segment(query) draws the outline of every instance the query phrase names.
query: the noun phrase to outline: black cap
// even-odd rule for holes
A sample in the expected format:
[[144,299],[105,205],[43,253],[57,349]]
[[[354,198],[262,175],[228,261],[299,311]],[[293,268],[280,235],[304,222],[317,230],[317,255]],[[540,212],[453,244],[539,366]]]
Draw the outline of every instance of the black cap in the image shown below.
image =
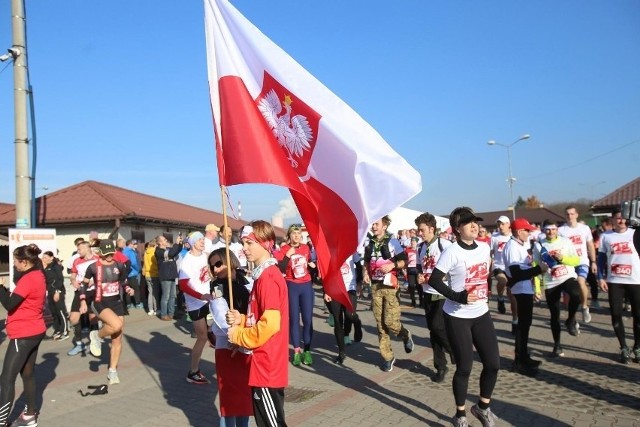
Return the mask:
[[108,239],[107,239],[100,241],[100,251],[103,256],[111,255],[115,253],[115,247],[112,241]]

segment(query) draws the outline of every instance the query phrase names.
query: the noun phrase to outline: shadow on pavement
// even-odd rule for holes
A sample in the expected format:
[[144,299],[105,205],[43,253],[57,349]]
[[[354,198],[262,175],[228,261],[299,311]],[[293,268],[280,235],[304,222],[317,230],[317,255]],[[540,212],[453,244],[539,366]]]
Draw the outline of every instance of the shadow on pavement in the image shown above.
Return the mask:
[[[150,341],[145,341],[129,336],[127,338],[129,345],[143,364],[145,369],[149,370],[152,378],[157,378],[158,386],[163,392],[167,404],[182,411],[189,421],[188,425],[195,427],[209,427],[217,424],[219,419],[214,403],[217,392],[217,383],[213,379],[211,385],[196,385],[186,382],[185,377],[189,368],[191,348],[186,347],[163,334],[155,331],[150,333]],[[203,358],[201,365],[203,372],[209,373],[214,371],[213,365]],[[205,347],[205,352],[211,349]]]

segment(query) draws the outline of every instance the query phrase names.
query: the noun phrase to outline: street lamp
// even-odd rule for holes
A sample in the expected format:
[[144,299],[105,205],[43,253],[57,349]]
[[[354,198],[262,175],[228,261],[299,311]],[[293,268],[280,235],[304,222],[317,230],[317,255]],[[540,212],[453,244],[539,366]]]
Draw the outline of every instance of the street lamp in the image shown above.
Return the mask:
[[509,175],[507,180],[509,185],[511,205],[513,220],[516,216],[515,209],[515,205],[513,191],[513,184],[516,179],[512,174],[511,155],[511,147],[520,141],[530,139],[530,134],[524,134],[516,140],[510,144],[502,144],[497,142],[493,140],[488,141],[487,144],[492,146],[495,145],[507,148],[508,160]]

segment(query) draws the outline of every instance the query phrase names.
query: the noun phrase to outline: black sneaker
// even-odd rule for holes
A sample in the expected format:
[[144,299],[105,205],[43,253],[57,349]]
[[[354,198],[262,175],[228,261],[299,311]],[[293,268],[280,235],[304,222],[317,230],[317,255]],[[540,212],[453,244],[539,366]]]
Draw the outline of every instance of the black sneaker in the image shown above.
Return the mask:
[[343,364],[345,359],[346,359],[346,354],[342,352],[340,352],[337,357],[334,361],[335,364],[341,365]]
[[562,348],[559,344],[555,344],[553,349],[552,351],[549,355],[549,357],[555,358],[558,357],[562,357],[564,356],[564,352]]
[[630,351],[628,347],[624,347],[621,349],[620,358],[620,362],[624,364],[628,364],[630,360]]
[[505,304],[504,299],[498,299],[498,312],[501,314],[505,314],[506,312],[506,308]]
[[435,375],[431,378],[433,382],[438,383],[442,383],[445,379],[446,375],[449,371],[448,367],[445,366],[444,368],[440,369],[438,369]]
[[380,367],[381,370],[385,372],[391,372],[393,368],[393,366],[396,360],[395,357],[393,359],[388,361],[384,361]]
[[358,321],[354,322],[354,342],[361,342],[361,341],[363,337],[362,324],[360,320],[358,318]]
[[208,379],[199,371],[195,372],[189,372],[186,377],[186,381],[193,384],[198,384],[202,385],[210,383]]
[[574,318],[574,320],[567,319],[565,322],[566,327],[569,334],[573,336],[577,336],[578,334],[577,323]]
[[406,353],[410,353],[413,351],[414,347],[414,343],[412,339],[412,336],[410,331],[407,331],[407,338],[403,340],[404,342],[404,348]]
[[538,370],[530,366],[524,364],[516,360],[513,364],[512,366],[512,370],[517,373],[530,377],[534,377],[538,374]]
[[541,361],[532,359],[528,354],[522,361],[525,365],[535,368],[538,368],[541,364],[542,363]]

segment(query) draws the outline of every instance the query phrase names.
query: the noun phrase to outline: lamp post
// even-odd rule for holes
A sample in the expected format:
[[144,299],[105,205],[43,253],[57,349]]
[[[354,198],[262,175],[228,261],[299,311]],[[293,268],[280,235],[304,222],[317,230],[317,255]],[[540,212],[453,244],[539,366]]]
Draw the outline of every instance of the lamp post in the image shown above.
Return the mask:
[[524,134],[516,140],[510,144],[502,144],[497,142],[493,140],[488,141],[487,144],[492,146],[495,145],[507,148],[508,162],[508,169],[509,175],[507,180],[509,185],[510,192],[510,196],[512,215],[514,220],[516,216],[515,209],[515,204],[513,192],[513,185],[516,180],[512,173],[511,154],[511,147],[522,140],[526,140],[530,138],[530,134]]

